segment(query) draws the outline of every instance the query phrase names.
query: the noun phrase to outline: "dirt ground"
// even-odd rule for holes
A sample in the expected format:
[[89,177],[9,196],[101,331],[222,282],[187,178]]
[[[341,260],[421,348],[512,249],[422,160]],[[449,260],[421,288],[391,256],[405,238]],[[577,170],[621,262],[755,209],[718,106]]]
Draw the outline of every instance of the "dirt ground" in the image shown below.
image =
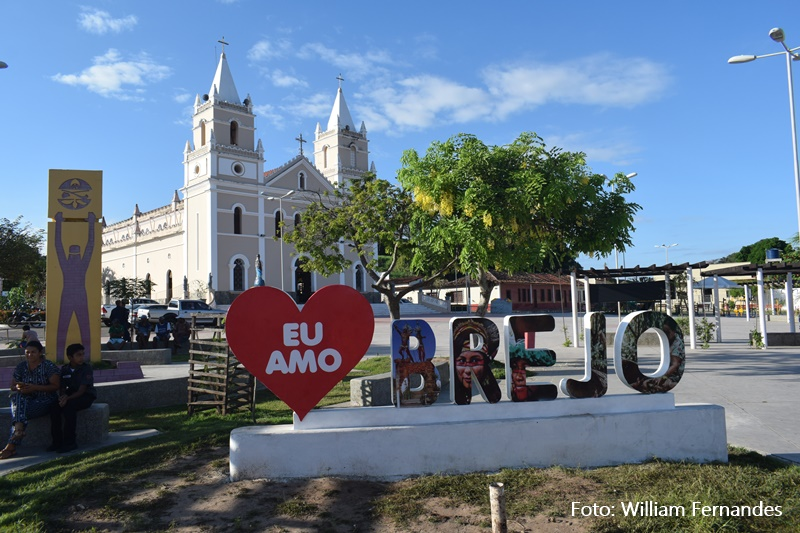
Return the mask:
[[[228,447],[222,447],[199,455],[179,458],[166,468],[109,500],[108,495],[76,503],[61,517],[57,528],[63,531],[145,531],[164,530],[180,532],[260,531],[273,532],[414,532],[463,533],[491,531],[490,516],[476,507],[460,505],[438,498],[424,502],[425,513],[409,523],[400,526],[388,518],[376,517],[373,512],[374,501],[397,487],[394,483],[332,478],[286,481],[255,480],[230,483],[228,476]],[[589,521],[538,515],[508,519],[508,532],[578,533],[588,531]],[[586,496],[586,486],[564,486],[560,479],[558,489],[564,495]]]

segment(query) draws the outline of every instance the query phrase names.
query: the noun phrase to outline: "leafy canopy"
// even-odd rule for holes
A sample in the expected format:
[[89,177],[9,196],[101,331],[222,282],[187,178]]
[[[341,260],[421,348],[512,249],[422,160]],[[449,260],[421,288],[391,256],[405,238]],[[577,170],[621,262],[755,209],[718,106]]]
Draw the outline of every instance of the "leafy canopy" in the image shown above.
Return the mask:
[[624,174],[618,174],[612,178],[592,173],[586,164],[584,154],[547,147],[535,133],[525,132],[509,145],[490,147],[472,135],[459,134],[443,142],[434,142],[422,158],[413,149],[404,153],[398,179],[405,188],[412,190],[419,209],[414,218],[415,237],[426,245],[416,250],[412,266],[421,269],[441,262],[442,257],[458,257],[460,270],[476,275],[491,269],[513,272],[540,270],[545,264],[560,263],[583,253],[599,256],[630,245],[634,216],[641,206],[626,200],[625,195],[633,191],[634,186]]
[[20,283],[30,276],[36,276],[40,267],[41,256],[39,249],[43,241],[43,231],[33,229],[29,223],[23,223],[21,216],[13,220],[5,218],[0,218],[0,277],[11,282]]

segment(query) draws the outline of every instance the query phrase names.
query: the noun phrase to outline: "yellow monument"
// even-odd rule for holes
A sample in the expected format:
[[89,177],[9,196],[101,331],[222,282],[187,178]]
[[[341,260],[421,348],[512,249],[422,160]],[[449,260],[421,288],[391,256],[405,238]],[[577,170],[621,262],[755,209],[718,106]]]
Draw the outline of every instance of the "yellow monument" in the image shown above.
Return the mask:
[[101,241],[102,231],[98,222],[102,216],[102,171],[72,170],[51,170],[49,172],[48,228],[47,251],[47,321],[46,344],[49,357],[57,361],[64,361],[66,346],[78,342],[85,346],[87,358],[93,361],[100,361],[101,353],[99,312],[101,303]]

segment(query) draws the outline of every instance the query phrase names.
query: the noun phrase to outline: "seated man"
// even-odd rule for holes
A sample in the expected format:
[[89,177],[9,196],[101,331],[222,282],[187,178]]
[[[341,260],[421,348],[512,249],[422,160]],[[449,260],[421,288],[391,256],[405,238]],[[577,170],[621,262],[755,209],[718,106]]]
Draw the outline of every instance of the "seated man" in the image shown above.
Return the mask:
[[117,319],[113,320],[109,329],[109,340],[107,344],[108,348],[112,350],[119,350],[123,349],[125,345],[125,341],[124,337],[125,333],[125,328]]
[[141,316],[136,323],[136,341],[138,345],[139,349],[144,349],[148,348],[149,342],[149,336],[151,331],[151,327],[150,322],[147,316]]
[[186,319],[181,317],[177,320],[173,334],[173,338],[174,338],[172,351],[173,355],[187,343],[191,333],[191,328]]
[[169,342],[170,336],[172,329],[171,325],[163,316],[160,317],[158,322],[155,326],[155,338],[153,339],[154,347],[157,348],[160,343],[163,343],[164,347],[169,347]]
[[[96,397],[93,378],[93,373],[91,365],[85,361],[85,348],[80,344],[72,344],[66,348],[66,353],[69,363],[62,366],[60,372],[61,380],[58,401],[51,409],[51,431],[53,443],[47,450],[63,453],[77,449],[76,434],[77,411],[89,408]],[[65,422],[62,427],[62,415]]]

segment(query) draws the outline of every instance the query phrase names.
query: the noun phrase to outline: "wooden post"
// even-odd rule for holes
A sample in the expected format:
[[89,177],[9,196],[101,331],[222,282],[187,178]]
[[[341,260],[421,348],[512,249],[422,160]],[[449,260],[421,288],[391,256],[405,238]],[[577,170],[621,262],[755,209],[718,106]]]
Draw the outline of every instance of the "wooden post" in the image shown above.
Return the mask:
[[491,516],[492,528],[492,533],[507,533],[507,527],[505,503],[504,488],[504,483],[491,483],[489,487],[490,497]]

